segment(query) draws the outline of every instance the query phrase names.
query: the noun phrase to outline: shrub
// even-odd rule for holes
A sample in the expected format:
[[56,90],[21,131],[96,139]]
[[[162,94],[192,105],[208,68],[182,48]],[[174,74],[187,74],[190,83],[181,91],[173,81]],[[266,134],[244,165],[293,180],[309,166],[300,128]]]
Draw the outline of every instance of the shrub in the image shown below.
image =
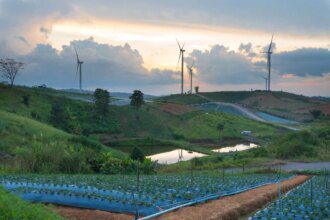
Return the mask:
[[90,168],[87,162],[88,156],[91,154],[79,145],[75,146],[76,145],[65,146],[61,143],[53,143],[47,144],[35,143],[29,147],[20,147],[15,150],[15,155],[21,170],[28,172],[37,173],[76,173],[89,172]]
[[136,147],[134,147],[130,155],[130,158],[133,160],[140,161],[142,163],[144,161],[145,157],[143,153],[140,148]]
[[28,107],[30,102],[30,96],[28,95],[23,95],[22,98],[22,103],[26,106]]
[[300,131],[302,132],[297,132],[288,134],[278,138],[278,140],[273,143],[272,147],[275,152],[277,158],[287,159],[292,158],[294,158],[300,156],[315,157],[316,155],[315,146],[319,145],[318,144],[318,141],[316,137],[309,132],[307,131]]

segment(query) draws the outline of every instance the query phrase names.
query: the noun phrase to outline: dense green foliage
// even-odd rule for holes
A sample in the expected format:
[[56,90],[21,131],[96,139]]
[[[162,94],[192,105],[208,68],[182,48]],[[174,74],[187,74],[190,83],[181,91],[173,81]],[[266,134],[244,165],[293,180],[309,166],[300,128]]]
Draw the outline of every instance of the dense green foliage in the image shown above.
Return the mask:
[[316,160],[330,161],[330,134],[329,119],[325,119],[315,124],[309,129],[302,130],[297,132],[291,132],[286,134],[280,135],[274,137],[269,145],[269,150],[271,154],[278,158],[285,159],[301,159],[303,160],[309,158]]
[[[65,132],[41,123],[34,120],[3,111],[0,111],[0,152],[4,153],[8,155],[7,164],[12,168],[27,172],[41,172],[45,173],[52,172],[74,173],[79,172],[91,172],[91,168],[90,161],[99,156],[99,152],[112,150],[98,143],[86,138],[71,135]],[[113,150],[113,157],[123,157],[123,154]]]
[[0,220],[57,220],[64,219],[59,216],[50,210],[50,208],[40,204],[34,204],[27,202],[21,200],[21,199],[0,187]]
[[143,103],[144,105],[144,94],[139,90],[134,90],[132,95],[130,97],[131,101],[130,104],[136,108],[139,109],[142,105]]
[[140,148],[136,147],[134,147],[130,155],[130,157],[131,159],[136,161],[143,162],[145,158],[145,157],[143,153]]
[[109,112],[110,94],[107,90],[100,89],[96,89],[94,93],[96,114],[99,118],[103,118],[107,116],[108,116]]

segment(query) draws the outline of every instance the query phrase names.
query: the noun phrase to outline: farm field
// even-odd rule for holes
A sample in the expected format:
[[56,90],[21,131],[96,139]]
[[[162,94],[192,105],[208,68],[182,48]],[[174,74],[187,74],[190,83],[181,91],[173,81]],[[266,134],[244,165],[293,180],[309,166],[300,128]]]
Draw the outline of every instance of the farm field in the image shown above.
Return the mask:
[[260,219],[264,220],[269,219],[321,219],[328,219],[330,216],[330,199],[329,186],[330,182],[328,176],[315,176],[303,184],[285,194],[282,198],[272,203],[266,208],[256,213],[250,220],[256,220]]
[[[25,200],[36,202],[50,203],[103,210],[125,213],[135,213],[137,208],[140,215],[145,216],[180,205],[187,203],[196,203],[205,201],[211,198],[218,198],[225,195],[236,193],[263,185],[273,183],[277,181],[277,175],[271,174],[238,174],[222,176],[221,172],[193,172],[195,173],[177,174],[141,175],[139,190],[136,187],[136,177],[127,175],[111,175],[113,176],[92,175],[0,175],[0,185],[18,195]],[[282,180],[289,179],[292,175],[283,175]]]

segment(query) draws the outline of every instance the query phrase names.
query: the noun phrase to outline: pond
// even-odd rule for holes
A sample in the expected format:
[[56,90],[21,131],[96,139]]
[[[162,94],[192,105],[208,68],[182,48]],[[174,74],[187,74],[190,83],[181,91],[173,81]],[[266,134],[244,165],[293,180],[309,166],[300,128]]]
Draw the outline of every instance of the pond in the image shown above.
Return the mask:
[[176,149],[174,150],[162,153],[154,154],[155,155],[146,156],[149,158],[153,161],[158,161],[158,163],[163,164],[171,164],[176,163],[182,161],[186,161],[192,159],[196,157],[202,157],[207,155],[201,153],[189,151],[182,149]]
[[216,149],[214,149],[211,151],[222,153],[234,152],[238,151],[242,151],[257,147],[259,146],[253,143],[248,143],[250,144],[238,144],[234,146],[224,147]]

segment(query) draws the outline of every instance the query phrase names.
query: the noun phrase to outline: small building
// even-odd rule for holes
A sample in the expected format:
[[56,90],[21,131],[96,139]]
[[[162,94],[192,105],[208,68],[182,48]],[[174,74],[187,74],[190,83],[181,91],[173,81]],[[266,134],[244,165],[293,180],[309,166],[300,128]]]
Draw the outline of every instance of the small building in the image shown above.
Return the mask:
[[252,132],[247,130],[243,131],[242,130],[241,134],[246,136],[250,136]]

